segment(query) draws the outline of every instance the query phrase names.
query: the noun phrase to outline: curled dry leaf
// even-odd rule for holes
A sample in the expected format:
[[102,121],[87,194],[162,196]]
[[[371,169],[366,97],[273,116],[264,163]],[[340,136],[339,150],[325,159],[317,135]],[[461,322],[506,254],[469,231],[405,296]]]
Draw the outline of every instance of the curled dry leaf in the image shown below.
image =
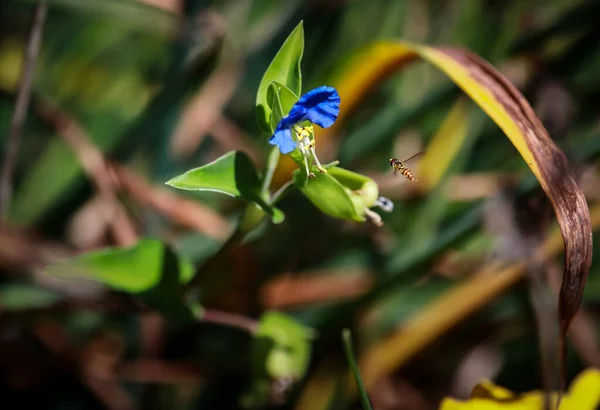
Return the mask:
[[574,173],[570,167],[565,156],[552,140],[529,104],[522,95],[507,79],[481,58],[469,52],[453,48],[445,48],[437,50],[428,49],[431,61],[435,64],[445,64],[446,69],[442,68],[500,127],[515,145],[542,186],[554,208],[565,244],[565,267],[559,299],[559,312],[562,332],[565,333],[572,319],[579,308],[592,257],[592,234],[589,210],[583,193],[577,184]]
[[[561,331],[563,339],[573,317],[579,308],[592,257],[592,235],[590,215],[585,198],[563,153],[552,140],[530,105],[514,85],[484,60],[469,51],[447,47],[436,48],[399,41],[374,43],[347,63],[344,73],[333,83],[341,97],[341,113],[335,125],[318,133],[320,149],[326,150],[353,108],[357,106],[367,92],[388,77],[419,57],[434,65],[443,72],[470,97],[504,132],[516,148],[538,180],[552,204],[559,223],[565,251],[565,266],[559,301]],[[274,182],[285,180],[290,164],[282,161]]]
[[589,210],[582,191],[578,186],[573,172],[564,154],[552,140],[530,105],[516,88],[499,72],[479,56],[465,50],[451,47],[435,48],[402,42],[390,43],[379,43],[365,51],[355,63],[348,66],[348,74],[339,79],[342,87],[338,87],[342,101],[342,111],[353,108],[368,89],[419,56],[439,68],[484,110],[504,132],[518,150],[538,180],[553,205],[565,244],[565,267],[560,296],[560,316],[563,333],[567,329],[572,318],[579,308],[592,256],[592,236]]

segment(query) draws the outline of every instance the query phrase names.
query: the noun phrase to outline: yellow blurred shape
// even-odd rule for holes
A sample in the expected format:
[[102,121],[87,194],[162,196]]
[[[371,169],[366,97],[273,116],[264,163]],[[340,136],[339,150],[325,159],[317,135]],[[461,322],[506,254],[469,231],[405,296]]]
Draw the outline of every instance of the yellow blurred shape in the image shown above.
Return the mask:
[[296,405],[296,409],[328,409],[334,396],[339,371],[331,361],[323,361],[318,367],[306,384],[300,397]]
[[[471,398],[466,401],[460,401],[450,398],[445,399],[440,406],[440,410],[539,410],[544,408],[545,396],[543,392],[537,391],[516,395],[508,390],[494,384],[488,380],[484,380],[474,388]],[[600,403],[600,371],[593,369],[588,369],[580,374],[572,383],[570,391],[561,398],[558,410],[595,410]],[[559,401],[559,393],[553,392],[548,396],[550,408],[554,409]]]
[[471,394],[471,398],[491,398],[496,400],[500,400],[509,399],[514,397],[514,393],[509,390],[495,384],[489,380],[485,379],[487,380],[482,380],[479,384],[474,387]]
[[10,93],[16,92],[17,87],[18,85],[23,64],[23,45],[14,40],[10,42],[10,40],[3,43],[0,48],[0,89]]
[[426,192],[431,190],[439,183],[463,145],[468,134],[469,120],[468,100],[461,98],[455,104],[433,137],[421,161],[418,166],[417,176],[422,190]]

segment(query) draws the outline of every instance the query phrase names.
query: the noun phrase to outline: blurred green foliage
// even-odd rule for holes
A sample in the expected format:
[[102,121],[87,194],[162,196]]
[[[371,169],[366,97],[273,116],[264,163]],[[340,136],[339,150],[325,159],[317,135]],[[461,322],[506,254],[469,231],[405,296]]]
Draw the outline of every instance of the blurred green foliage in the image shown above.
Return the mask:
[[[403,183],[384,184],[390,158],[410,155],[416,145],[426,147],[461,93],[433,69],[421,63],[390,79],[361,102],[329,159],[339,159],[345,170],[330,168],[317,182],[331,187],[309,192],[315,185],[304,185],[306,174],[298,180],[299,191],[277,197],[276,209],[258,179],[273,171],[278,159],[266,141],[275,124],[304,90],[335,81],[341,70],[361,48],[380,38],[401,38],[433,45],[455,45],[473,50],[504,71],[521,89],[548,130],[578,171],[598,165],[597,99],[600,96],[600,31],[596,22],[600,4],[594,0],[513,1],[355,0],[325,2],[256,0],[155,2],[180,6],[178,11],[164,11],[136,0],[51,0],[20,152],[9,224],[53,242],[67,244],[82,255],[67,261],[55,262],[54,249],[33,238],[29,253],[18,259],[22,245],[7,228],[0,231],[0,356],[2,401],[18,400],[21,407],[51,409],[116,407],[110,400],[122,392],[133,408],[231,409],[271,402],[277,408],[318,408],[321,396],[312,392],[310,382],[322,369],[336,384],[336,390],[320,392],[327,397],[344,397],[340,373],[348,367],[339,334],[344,327],[353,327],[358,352],[381,341],[420,311],[488,263],[513,261],[515,257],[500,246],[503,233],[488,227],[488,218],[503,217],[489,206],[489,194],[461,200],[459,193],[476,185],[452,185],[454,176],[509,174],[519,182],[504,192],[509,201],[535,199],[541,191],[516,151],[496,126],[471,104],[466,142],[435,191],[413,196]],[[129,192],[118,192],[142,239],[133,247],[118,247],[98,213],[78,224],[96,194],[77,157],[60,136],[60,131],[38,112],[39,102],[53,101],[85,130],[85,134],[109,158],[135,170],[161,190],[164,182],[195,168],[190,191],[169,190],[216,210],[225,220],[252,219],[244,201],[201,190],[220,190],[257,204],[279,224],[264,221],[244,240],[220,242],[167,216]],[[497,383],[519,392],[540,387],[538,341],[525,283],[488,304],[388,378],[407,383],[433,408],[445,394],[453,393],[460,363],[479,345],[495,347],[502,359],[498,369],[485,367]],[[0,146],[6,141],[34,0],[9,0],[0,3]],[[94,348],[99,335],[115,332],[123,347],[99,351],[113,361],[104,393],[52,348],[53,340],[39,330],[43,324],[56,325],[83,366],[94,358],[83,355]],[[230,63],[241,67],[234,94],[217,110],[225,121],[215,121],[203,110],[185,114],[201,92],[215,79],[215,75]],[[384,227],[338,220],[323,214],[345,214],[350,219],[362,221],[361,209],[380,194],[394,199],[395,212],[383,215]],[[600,275],[593,265],[583,303],[597,341],[600,305]],[[172,154],[173,134],[185,122],[199,141],[185,157]],[[282,299],[305,296],[307,302],[279,308],[271,283],[288,272],[295,281]],[[378,191],[356,196],[333,169],[379,182]],[[257,326],[243,326],[202,320],[205,310],[232,312]],[[133,303],[117,309],[80,306],[81,300],[102,300],[107,292]],[[569,377],[590,364],[580,351],[569,349]],[[77,292],[80,279],[102,282],[101,295]],[[158,311],[168,325],[162,330],[148,330],[147,311]],[[374,408],[386,408],[384,388],[370,392]],[[199,274],[200,288],[182,296],[181,286]],[[171,365],[126,372],[144,360]],[[369,285],[352,285],[350,272],[359,271]],[[292,46],[285,55],[276,54],[290,33]],[[598,185],[585,190],[591,204],[597,200]],[[299,279],[312,279],[326,288],[314,290]],[[79,239],[98,230],[93,247]],[[247,141],[258,147],[254,156],[244,153]],[[197,126],[193,119],[206,119],[211,126]],[[245,171],[233,174],[238,158]],[[255,103],[263,109],[257,125]],[[562,256],[548,262],[560,268]],[[202,97],[210,107],[215,95]],[[456,254],[460,263],[456,265],[447,262]]]

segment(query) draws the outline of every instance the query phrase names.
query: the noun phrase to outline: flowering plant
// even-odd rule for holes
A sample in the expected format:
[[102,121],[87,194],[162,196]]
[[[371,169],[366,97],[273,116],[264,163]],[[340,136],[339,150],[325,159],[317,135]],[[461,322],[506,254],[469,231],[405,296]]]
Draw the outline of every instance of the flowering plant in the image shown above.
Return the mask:
[[[269,153],[265,171],[259,172],[246,154],[238,151],[229,152],[211,163],[191,170],[170,180],[167,184],[179,189],[195,191],[214,191],[241,198],[249,202],[237,228],[230,241],[240,238],[257,227],[267,214],[274,224],[284,222],[284,213],[275,206],[284,195],[292,190],[298,190],[322,212],[335,218],[359,222],[369,219],[377,226],[383,225],[381,216],[370,209],[376,206],[390,213],[394,206],[388,199],[380,197],[378,185],[369,177],[338,167],[339,160],[325,165],[318,160],[316,149],[315,126],[325,128],[332,126],[339,116],[341,99],[337,90],[329,86],[320,86],[302,94],[302,86],[300,65],[304,46],[303,26],[301,22],[291,33],[266,70],[258,89],[256,103],[259,127],[268,135],[268,142],[272,147]],[[264,404],[269,387],[274,382],[288,384],[298,379],[306,370],[310,349],[309,337],[301,337],[306,331],[296,329],[292,321],[283,317],[266,315],[261,328],[265,333],[256,339],[254,355],[258,364],[255,368],[255,381],[243,399],[247,406],[260,406]],[[275,192],[271,192],[271,182],[281,155],[289,155],[298,165],[290,180]],[[280,325],[284,323],[289,335],[282,339],[280,330],[273,331],[269,320],[274,320]]]
[[[284,221],[283,213],[275,207],[285,193],[296,188],[325,214],[337,218],[360,222],[370,219],[375,225],[382,226],[382,218],[370,208],[379,207],[385,211],[392,211],[393,205],[388,199],[379,197],[379,188],[372,178],[338,167],[338,161],[324,165],[318,159],[316,149],[315,127],[328,128],[334,124],[339,115],[341,99],[336,89],[325,84],[302,94],[302,78],[300,66],[304,47],[303,25],[302,21],[288,37],[268,67],[258,87],[256,102],[258,122],[259,127],[269,135],[268,143],[273,146],[265,171],[261,173],[256,170],[248,157],[243,152],[231,152],[213,162],[172,179],[167,184],[180,189],[193,190],[212,190],[243,198],[256,206],[249,208],[241,225],[243,231],[249,231],[261,220],[263,215],[269,215],[275,224]],[[270,192],[272,178],[281,155],[288,155],[299,165],[292,179],[276,192]]]

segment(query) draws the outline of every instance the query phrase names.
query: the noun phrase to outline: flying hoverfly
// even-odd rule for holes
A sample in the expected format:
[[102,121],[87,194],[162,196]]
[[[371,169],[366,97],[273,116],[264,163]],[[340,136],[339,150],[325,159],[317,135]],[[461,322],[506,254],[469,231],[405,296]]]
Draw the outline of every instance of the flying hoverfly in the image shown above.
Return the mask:
[[394,170],[394,176],[399,172],[404,176],[410,181],[413,182],[417,181],[417,180],[412,172],[405,164],[424,153],[424,150],[415,154],[409,158],[403,161],[401,161],[396,158],[390,158],[390,165]]

